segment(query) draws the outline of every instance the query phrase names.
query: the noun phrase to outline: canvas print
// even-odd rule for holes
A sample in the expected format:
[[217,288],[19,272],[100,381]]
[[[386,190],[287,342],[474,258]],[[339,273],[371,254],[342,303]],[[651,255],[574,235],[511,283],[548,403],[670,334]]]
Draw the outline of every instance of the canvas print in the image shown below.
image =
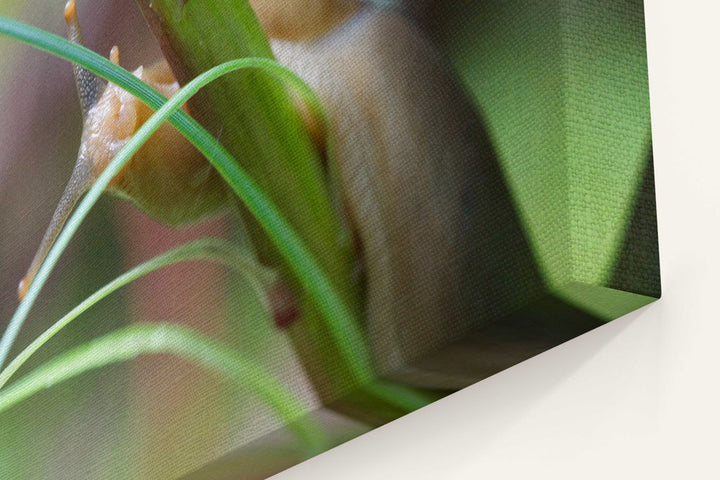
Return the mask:
[[0,479],[264,479],[660,298],[660,281],[643,8],[642,0],[462,0],[458,2],[357,0],[52,0],[0,0],[0,447]]

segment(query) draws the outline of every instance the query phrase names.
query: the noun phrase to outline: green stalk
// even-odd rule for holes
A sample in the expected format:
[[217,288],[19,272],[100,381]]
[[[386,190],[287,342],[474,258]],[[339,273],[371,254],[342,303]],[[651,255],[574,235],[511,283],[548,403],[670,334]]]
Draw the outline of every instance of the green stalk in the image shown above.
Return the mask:
[[214,342],[188,328],[170,324],[136,324],[116,331],[77,347],[58,356],[0,392],[0,413],[36,393],[86,372],[115,363],[131,360],[141,355],[152,354],[173,354],[231,380],[236,384],[252,393],[273,411],[278,418],[294,432],[311,455],[327,450],[331,445],[317,425],[302,416],[310,412],[308,407],[299,401],[279,382],[259,366],[241,356],[235,351]]
[[[242,165],[283,214],[318,263],[350,314],[344,325],[359,334],[349,341],[365,342],[360,327],[363,302],[360,282],[353,281],[354,254],[350,236],[339,214],[339,206],[333,196],[330,177],[324,166],[325,160],[311,141],[284,84],[258,75],[246,74],[226,77],[209,86],[189,102],[193,116],[212,133],[221,134],[223,144]],[[247,0],[207,0],[191,2],[179,2],[175,0],[137,0],[146,19],[157,37],[164,55],[181,85],[214,66],[233,58],[256,57],[273,58],[269,43]],[[324,310],[326,299],[309,294],[303,275],[290,262],[284,246],[272,239],[268,241],[266,229],[248,220],[249,232],[263,262],[278,268],[296,292],[302,316],[287,331],[305,369],[325,402],[334,401],[372,379],[369,355],[360,354],[361,346],[355,346],[356,353],[349,357],[337,340],[337,332]]]

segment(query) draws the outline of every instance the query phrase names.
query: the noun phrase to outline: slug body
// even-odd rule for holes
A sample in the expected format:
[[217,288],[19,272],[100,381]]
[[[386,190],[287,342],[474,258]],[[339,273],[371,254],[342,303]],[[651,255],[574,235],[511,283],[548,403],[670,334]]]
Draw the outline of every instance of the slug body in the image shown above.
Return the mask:
[[478,277],[486,273],[479,248],[487,213],[482,211],[479,198],[485,187],[488,147],[479,117],[465,92],[439,51],[416,25],[407,18],[391,11],[365,7],[325,34],[310,40],[274,39],[271,44],[277,59],[301,76],[317,92],[328,113],[340,174],[344,205],[360,243],[366,283],[366,321],[376,363],[382,373],[417,385],[449,388],[475,381],[469,378],[452,379],[410,367],[411,361],[466,333],[476,325],[482,305],[478,291]]
[[[408,361],[471,328],[477,311],[478,239],[481,234],[481,219],[476,210],[476,197],[481,190],[485,145],[480,122],[468,98],[437,49],[413,23],[399,14],[366,6],[362,2],[337,0],[251,0],[278,60],[301,76],[318,94],[327,111],[339,169],[343,204],[359,243],[366,285],[366,320],[377,363],[382,373],[405,373],[412,383],[433,385],[433,379],[409,371]],[[217,174],[192,146],[169,125],[164,125],[113,180],[109,191],[129,199],[155,219],[173,225],[196,221],[221,209],[229,196]],[[84,111],[84,130],[76,170],[36,258],[20,288],[21,297],[78,197],[85,192],[115,154],[151,113],[141,102],[112,84],[95,97],[82,86],[83,69],[75,70]],[[134,74],[169,97],[179,88],[166,64],[162,62],[150,68],[139,68]],[[80,36],[72,0],[66,10],[71,38]],[[308,120],[310,134],[318,127]]]

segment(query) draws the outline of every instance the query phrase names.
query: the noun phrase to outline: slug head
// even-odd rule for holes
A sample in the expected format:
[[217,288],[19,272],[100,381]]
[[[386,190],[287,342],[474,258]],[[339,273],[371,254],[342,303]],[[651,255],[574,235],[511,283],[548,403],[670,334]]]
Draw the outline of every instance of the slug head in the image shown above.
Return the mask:
[[[154,219],[172,227],[197,221],[217,211],[228,203],[227,189],[221,178],[199,152],[173,127],[165,122],[109,184],[108,191],[129,200]],[[18,287],[19,299],[23,298],[48,253],[77,202],[89,189],[114,157],[153,112],[130,93],[111,83],[105,84],[99,77],[78,65],[72,65],[83,117],[83,132],[75,168],[30,267]],[[140,67],[132,73],[169,98],[180,88],[165,61],[147,68]],[[65,7],[65,18],[68,25],[68,39],[81,45],[82,37],[74,0],[70,0]],[[119,65],[118,47],[112,47],[110,60]]]

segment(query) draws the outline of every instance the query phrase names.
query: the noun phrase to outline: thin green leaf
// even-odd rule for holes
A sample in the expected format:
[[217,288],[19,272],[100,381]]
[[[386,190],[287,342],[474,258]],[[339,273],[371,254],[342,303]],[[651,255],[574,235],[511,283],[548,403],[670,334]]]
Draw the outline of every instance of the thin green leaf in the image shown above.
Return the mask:
[[258,264],[253,257],[235,245],[225,240],[214,238],[204,238],[187,243],[157,256],[135,267],[116,278],[87,298],[40,335],[15,358],[6,367],[0,374],[0,390],[17,371],[34,353],[71,322],[102,299],[131,282],[149,273],[173,264],[193,260],[202,260],[219,262],[233,269],[246,276],[260,298],[264,298],[268,287],[276,280],[276,273]]
[[323,433],[313,422],[301,417],[309,412],[308,407],[295,398],[281,383],[273,379],[272,375],[236,352],[184,327],[170,324],[136,324],[113,332],[61,354],[0,392],[0,413],[26,398],[49,387],[95,369],[111,364],[130,360],[144,354],[174,354],[204,368],[219,374],[255,395],[274,412],[277,417],[294,432],[311,454],[319,453],[330,447]]

